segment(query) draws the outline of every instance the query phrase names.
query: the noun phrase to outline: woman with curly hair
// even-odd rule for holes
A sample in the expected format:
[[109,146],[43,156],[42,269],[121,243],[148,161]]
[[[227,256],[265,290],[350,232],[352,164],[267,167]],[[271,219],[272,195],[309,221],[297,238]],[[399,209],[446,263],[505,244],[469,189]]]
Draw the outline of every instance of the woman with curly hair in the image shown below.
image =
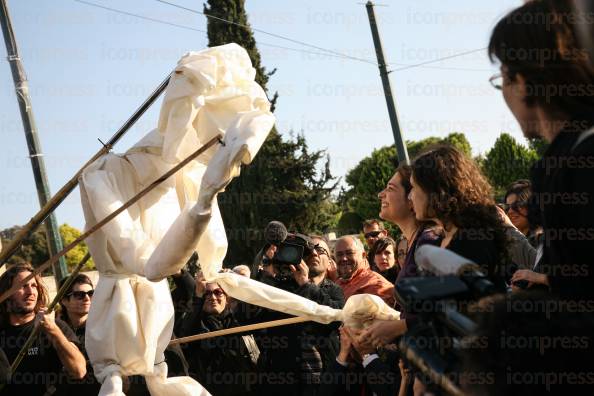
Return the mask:
[[505,277],[508,260],[508,240],[504,223],[493,198],[492,188],[475,163],[463,153],[451,146],[440,146],[417,157],[413,163],[411,179],[412,188],[410,196],[417,220],[434,222],[443,228],[443,236],[441,246],[473,261],[480,266],[491,279],[502,285],[501,280]]

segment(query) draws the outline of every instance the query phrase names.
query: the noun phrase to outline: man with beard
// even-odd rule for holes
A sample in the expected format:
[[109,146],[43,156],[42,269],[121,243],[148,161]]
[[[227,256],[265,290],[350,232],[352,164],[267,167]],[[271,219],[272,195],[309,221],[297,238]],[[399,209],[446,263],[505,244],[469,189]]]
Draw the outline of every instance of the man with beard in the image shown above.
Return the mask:
[[[37,338],[28,350],[23,360],[2,391],[3,395],[23,394],[27,396],[61,394],[61,388],[68,383],[66,375],[80,380],[86,375],[86,365],[85,358],[76,345],[77,338],[67,324],[46,314],[47,294],[38,275],[29,280],[11,296],[0,305],[0,343],[10,362],[13,362],[35,326],[42,326]],[[17,265],[7,270],[0,278],[0,295],[10,289],[14,283],[22,281],[34,271],[30,265]]]
[[[338,329],[338,322],[326,325],[313,322],[308,322],[303,326],[302,337],[302,368],[304,379],[314,389],[320,382],[321,373],[327,369],[334,360],[339,350]],[[308,270],[308,283],[315,287],[310,287],[311,291],[310,297],[322,304],[337,308],[342,308],[344,304],[344,296],[341,288],[329,279],[327,275],[330,264],[330,257],[329,248],[324,238],[320,236],[310,235],[314,247],[312,251],[304,260]]]
[[[259,379],[260,386],[259,395],[277,395],[281,393],[285,396],[293,395],[297,396],[316,395],[320,377],[328,361],[334,361],[338,347],[336,332],[337,324],[324,325],[310,322],[270,328],[261,332],[257,337],[261,349]],[[327,244],[319,238],[314,239],[302,234],[289,234],[284,243],[303,246],[303,258],[298,265],[289,265],[273,262],[261,275],[260,281],[306,298],[316,303],[338,309],[343,308],[344,300],[342,293],[326,277],[329,261]],[[242,323],[254,323],[287,318],[286,314],[240,303],[237,310],[237,318],[244,316]]]

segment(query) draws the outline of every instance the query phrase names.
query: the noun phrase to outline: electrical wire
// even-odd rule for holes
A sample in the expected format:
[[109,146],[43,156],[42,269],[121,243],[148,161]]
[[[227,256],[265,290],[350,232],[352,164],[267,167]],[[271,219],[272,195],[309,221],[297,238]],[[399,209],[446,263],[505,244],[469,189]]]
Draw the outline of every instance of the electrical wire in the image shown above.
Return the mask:
[[[357,61],[378,66],[377,62],[362,58],[356,57],[336,51],[314,45],[277,34],[254,28],[221,18],[217,17],[173,3],[163,0],[153,0],[155,1],[181,9],[241,27],[250,29],[257,32],[319,50],[324,52],[311,51],[303,49],[293,48],[265,42],[259,41],[258,45],[273,47],[290,51],[337,58]],[[408,70],[414,68],[421,67],[429,69],[441,70],[464,71],[478,71],[482,72],[490,70],[482,69],[463,68],[442,66],[428,66],[431,64],[485,50],[485,48],[481,48],[460,53],[415,64],[409,64],[393,62],[386,63],[389,66],[402,66],[389,72]],[[72,0],[79,3],[113,12],[122,14],[153,22],[197,32],[207,33],[207,31],[180,24],[175,23],[130,12],[83,0]]]
[[[154,1],[196,14],[201,15],[230,24],[248,29],[277,38],[289,41],[298,44],[324,51],[338,56],[371,64],[378,66],[377,62],[363,58],[355,57],[329,49],[321,47],[298,40],[292,38],[269,32],[222,18],[207,14],[203,12],[196,10],[174,3],[164,0],[154,0]],[[389,65],[403,66],[392,71],[400,71],[423,66],[431,64],[485,50],[487,48],[480,48],[459,53],[453,54],[452,55],[423,62],[416,64],[407,64],[391,62],[386,64]],[[484,69],[473,69],[449,67],[426,67],[428,68],[449,70],[472,71],[491,71]]]

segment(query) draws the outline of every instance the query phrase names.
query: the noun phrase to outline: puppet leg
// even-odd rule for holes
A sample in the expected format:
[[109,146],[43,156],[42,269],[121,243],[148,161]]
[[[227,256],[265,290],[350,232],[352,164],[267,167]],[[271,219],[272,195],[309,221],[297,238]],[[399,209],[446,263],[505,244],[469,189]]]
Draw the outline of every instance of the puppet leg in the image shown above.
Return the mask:
[[167,364],[163,362],[154,366],[153,375],[147,375],[145,378],[151,396],[166,396],[170,395],[183,396],[210,396],[210,393],[196,381],[189,377],[175,377],[167,378]]
[[100,389],[98,396],[126,396],[123,392],[123,383],[121,374],[119,370],[117,370],[117,366],[113,365],[113,370],[104,380]]

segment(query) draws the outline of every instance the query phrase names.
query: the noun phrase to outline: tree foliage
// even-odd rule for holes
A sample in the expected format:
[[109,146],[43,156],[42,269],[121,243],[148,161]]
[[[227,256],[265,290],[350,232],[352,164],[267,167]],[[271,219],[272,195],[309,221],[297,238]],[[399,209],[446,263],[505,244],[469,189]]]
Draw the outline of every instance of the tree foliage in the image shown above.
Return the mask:
[[[346,182],[349,187],[341,192],[341,201],[345,210],[345,214],[354,212],[363,219],[378,218],[380,207],[378,193],[385,188],[386,184],[393,175],[398,163],[397,153],[394,145],[374,150],[370,156],[364,158],[352,169],[346,174]],[[444,138],[430,137],[417,141],[407,141],[407,147],[411,160],[424,150],[432,146],[444,144],[453,145],[468,155],[471,156],[471,147],[463,133],[452,133]],[[352,225],[354,216],[350,215],[349,220],[340,223]],[[352,230],[348,233],[359,232],[361,225],[358,230]]]
[[[44,263],[49,259],[48,248],[46,237],[45,228],[41,226],[27,238],[23,242],[15,254],[8,259],[8,265],[29,263],[35,267]],[[69,272],[73,269],[87,253],[88,249],[87,245],[83,242],[74,248],[66,254],[66,261]],[[63,224],[58,228],[61,236],[64,247],[82,234],[79,230],[67,224]],[[7,245],[9,241],[13,239],[21,227],[14,226],[1,231],[0,232],[3,247]],[[90,270],[94,269],[94,264],[91,258],[82,269],[84,270]]]
[[[204,13],[207,17],[207,34],[210,47],[222,45],[230,43],[236,43],[242,46],[249,54],[252,64],[256,71],[256,81],[268,94],[267,85],[269,78],[277,69],[273,69],[271,72],[267,72],[261,61],[261,57],[257,47],[255,39],[249,23],[244,0],[208,0],[208,4],[204,4]],[[271,100],[273,112],[278,96],[276,92]],[[234,22],[229,23],[225,21]]]
[[[281,220],[291,230],[302,232],[324,232],[334,227],[337,221],[338,206],[331,200],[330,193],[335,187],[334,179],[329,170],[329,162],[324,151],[310,151],[302,133],[285,140],[274,127],[251,165],[243,168],[239,177],[232,181],[225,192],[218,197],[223,219],[227,229],[229,248],[225,264],[236,264],[251,261],[263,243],[262,233],[269,220]],[[266,84],[272,72],[267,74],[262,64],[253,34],[250,28],[243,0],[209,0],[204,9],[206,14],[212,16],[208,21],[208,29],[209,47],[234,42],[246,49],[256,70],[256,80],[266,91]],[[233,25],[216,18],[232,21],[244,26]]]
[[519,179],[525,179],[529,177],[529,171],[531,166],[538,157],[537,152],[520,144],[510,135],[506,133],[502,133],[496,141],[494,145],[486,154],[483,165],[483,170],[498,194],[498,195],[511,183]]
[[529,147],[536,152],[539,158],[543,157],[545,152],[549,145],[544,139],[536,138],[532,138],[534,139],[529,139]]
[[[78,245],[67,253],[65,257],[69,273],[74,269],[87,253],[88,249],[87,245],[83,242]],[[64,247],[72,242],[81,235],[81,231],[65,223],[60,226],[59,230]],[[95,269],[92,258],[85,264],[82,271]]]

